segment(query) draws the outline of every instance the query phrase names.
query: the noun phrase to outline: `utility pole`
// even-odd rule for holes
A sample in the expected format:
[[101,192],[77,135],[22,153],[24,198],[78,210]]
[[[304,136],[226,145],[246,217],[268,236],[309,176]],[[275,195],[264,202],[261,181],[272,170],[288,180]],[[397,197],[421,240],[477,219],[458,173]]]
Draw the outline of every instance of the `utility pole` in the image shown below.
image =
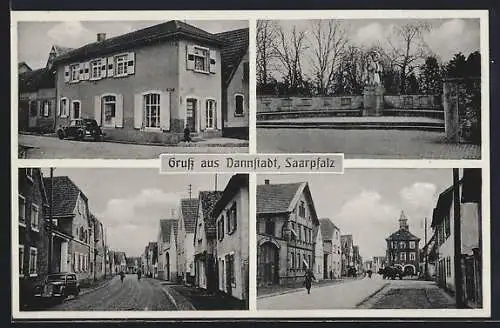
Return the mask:
[[455,286],[455,291],[456,305],[458,309],[464,308],[463,295],[463,286],[461,258],[461,216],[460,199],[459,168],[453,168],[453,187],[454,219],[454,264]]
[[189,199],[193,198],[192,197],[192,185],[190,184],[188,185],[188,189]]
[[107,276],[106,271],[107,273],[107,262],[108,252],[106,242],[106,233],[104,229],[104,224],[103,226],[101,222],[101,224],[103,233],[103,240],[104,258],[103,260],[104,264],[104,276],[105,280]]
[[52,252],[53,244],[53,195],[54,191],[53,186],[54,188],[53,179],[53,174],[54,168],[50,167],[50,175],[51,191],[50,195],[49,214],[49,218],[48,231],[49,235],[48,264],[48,273],[51,274],[52,272],[52,256],[53,250]]
[[217,174],[215,174],[215,189],[213,190],[217,191]]

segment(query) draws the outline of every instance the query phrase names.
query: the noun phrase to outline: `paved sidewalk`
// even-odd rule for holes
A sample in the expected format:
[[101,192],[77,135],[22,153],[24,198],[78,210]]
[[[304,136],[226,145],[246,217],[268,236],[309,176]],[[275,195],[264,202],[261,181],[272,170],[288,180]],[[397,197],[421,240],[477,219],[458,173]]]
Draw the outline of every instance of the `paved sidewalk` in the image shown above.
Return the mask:
[[[258,299],[296,292],[299,292],[305,290],[302,282],[290,285],[276,285],[261,287],[257,287],[257,297]],[[336,279],[332,280],[328,279],[320,280],[316,282],[313,282],[313,286],[316,288],[332,285],[345,282],[354,279],[352,278],[344,278],[342,279]]]
[[258,123],[276,122],[299,123],[318,123],[322,122],[337,123],[335,122],[344,123],[366,123],[370,122],[391,123],[399,122],[410,123],[442,123],[445,121],[442,119],[431,118],[425,117],[417,117],[395,116],[376,116],[362,117],[340,116],[336,116],[332,117],[313,117],[295,118],[277,119],[259,120]]
[[183,302],[189,302],[197,310],[246,310],[248,308],[245,302],[222,293],[211,293],[203,289],[181,285],[174,285],[167,283],[166,285],[172,297],[176,297]]
[[87,287],[81,287],[80,290],[79,296],[81,296],[89,293],[99,289],[105,287],[111,283],[113,279],[118,279],[118,277],[116,276],[110,276],[112,277],[108,277],[105,279],[99,280],[94,283],[93,283]]
[[365,279],[354,280],[329,286],[317,287],[313,286],[309,295],[305,288],[298,292],[284,294],[276,296],[257,299],[257,308],[260,310],[269,310],[273,309],[280,310],[293,310],[297,309],[308,310],[339,309],[352,309],[385,286],[388,282],[380,278],[363,278]]

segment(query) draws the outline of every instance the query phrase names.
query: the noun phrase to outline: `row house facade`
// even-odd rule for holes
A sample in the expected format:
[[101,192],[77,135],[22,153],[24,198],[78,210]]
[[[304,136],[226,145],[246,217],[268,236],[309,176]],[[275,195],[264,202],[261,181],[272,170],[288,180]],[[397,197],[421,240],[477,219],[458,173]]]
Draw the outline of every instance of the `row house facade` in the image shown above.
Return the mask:
[[222,105],[223,135],[229,137],[233,136],[248,139],[249,133],[249,57],[248,50],[249,46],[249,28],[241,29],[218,33],[217,36],[229,42],[221,48],[222,76]]
[[341,274],[342,262],[341,238],[340,229],[328,218],[320,219],[320,223],[322,235],[323,247],[323,255],[321,261],[322,261],[324,270],[321,272],[321,276],[325,279],[336,279],[340,278]]
[[347,276],[349,271],[349,269],[354,267],[354,251],[353,236],[349,234],[347,235],[341,235],[341,275],[343,276]]
[[420,246],[419,247],[420,239],[410,232],[407,218],[404,212],[402,210],[399,220],[399,229],[386,238],[387,247],[386,256],[388,266],[396,266],[403,270],[406,274],[413,275],[417,275],[420,265],[420,252],[419,254]]
[[90,218],[92,222],[93,230],[93,240],[94,246],[93,255],[94,253],[93,263],[90,264],[93,268],[94,276],[94,280],[103,278],[106,274],[105,251],[106,246],[105,243],[105,233],[103,224],[97,219],[95,215],[90,214]]
[[192,285],[195,281],[194,252],[194,242],[195,226],[199,208],[198,199],[185,198],[187,199],[181,199],[178,219],[177,258],[177,273],[181,282]]
[[40,282],[49,271],[48,262],[48,249],[49,235],[46,229],[45,214],[48,210],[48,198],[43,183],[43,177],[39,168],[21,168],[18,171],[18,221],[19,230],[18,235],[19,239],[18,252],[18,270],[21,308],[24,308],[24,304],[28,301],[30,294],[36,283]]
[[231,178],[211,211],[210,216],[215,218],[216,228],[216,263],[215,270],[217,277],[218,290],[226,294],[235,298],[246,302],[248,308],[249,294],[249,178],[248,174],[235,174]]
[[159,232],[157,241],[158,245],[158,278],[164,280],[173,281],[177,281],[177,233],[178,223],[177,219],[162,219],[160,222]]
[[216,191],[200,191],[198,197],[198,209],[195,223],[194,248],[195,286],[210,291],[215,291],[217,288],[216,256],[216,229],[215,218],[210,215],[210,211],[221,196],[222,192]]
[[321,224],[313,228],[313,240],[315,241],[314,260],[313,270],[313,274],[318,281],[324,279],[324,275],[325,267],[324,259],[325,253],[324,249],[325,245],[323,239]]
[[265,180],[265,184],[257,186],[257,275],[258,285],[283,284],[294,283],[302,280],[306,270],[314,268],[315,250],[315,241],[313,237],[313,233],[319,223],[311,193],[307,182],[283,184],[270,184],[269,180]]
[[360,253],[359,245],[354,245],[353,248],[353,257],[354,267],[356,270],[356,272],[360,272],[363,271],[363,262],[362,257]]
[[55,74],[52,66],[54,58],[71,50],[70,48],[66,48],[55,45],[52,46],[46,66],[42,68],[33,70],[24,63],[18,71],[18,127],[19,131],[49,132],[53,132],[55,128],[56,120],[55,122],[57,104],[55,78]]
[[[458,183],[449,187],[440,194],[434,211],[431,226],[433,230],[432,245],[428,260],[435,269],[435,279],[439,286],[455,293],[457,289],[456,287],[455,266],[459,264],[461,268],[463,300],[466,305],[473,308],[482,307],[482,276],[481,223],[482,217],[481,210],[482,194],[481,190],[482,180],[481,169],[461,169]],[[457,251],[454,244],[455,240],[455,220],[460,220],[460,231],[461,249]],[[455,252],[459,252],[461,259],[461,264],[455,263]],[[459,211],[456,218],[455,204]],[[456,187],[458,198],[454,193]]]
[[[233,110],[233,103],[222,102],[222,69],[221,52],[231,41],[205,31],[180,21],[170,21],[106,40],[104,33],[99,33],[97,41],[57,57],[54,62],[57,94],[57,125],[66,123],[73,118],[94,118],[110,139],[137,141],[162,142],[176,142],[180,140],[183,130],[187,127],[192,133],[207,137],[221,135],[223,124],[222,109],[224,103],[228,112]],[[231,85],[231,78],[239,79],[239,63],[244,59],[243,55],[228,72],[226,84]],[[231,91],[234,97],[239,88],[234,86],[235,92]],[[237,98],[239,107],[241,101]],[[237,118],[240,112],[238,106]]]
[[158,242],[153,241],[148,243],[142,256],[141,255],[142,271],[146,276],[154,278],[158,278]]

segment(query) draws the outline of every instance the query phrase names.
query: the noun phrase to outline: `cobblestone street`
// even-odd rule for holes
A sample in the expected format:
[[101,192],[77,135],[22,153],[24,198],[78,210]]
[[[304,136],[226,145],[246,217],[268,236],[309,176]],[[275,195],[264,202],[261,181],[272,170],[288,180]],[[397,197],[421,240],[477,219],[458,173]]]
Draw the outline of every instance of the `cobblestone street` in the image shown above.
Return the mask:
[[420,309],[455,308],[454,299],[447,294],[437,286],[434,282],[426,281],[404,280],[392,280],[386,287],[358,307],[361,308],[384,309]]
[[132,310],[141,311],[161,311],[176,310],[175,306],[172,304],[167,295],[163,290],[160,282],[152,279],[144,278],[139,282],[136,275],[127,275],[122,284],[118,276],[114,277],[112,281],[104,286],[88,293],[77,297],[73,299],[68,299],[63,303],[50,308],[49,310],[58,311],[126,311]]
[[444,141],[444,132],[385,130],[347,130],[325,129],[288,129],[284,128],[274,129],[257,128],[257,152],[272,153],[303,153],[345,153],[345,159],[356,159],[360,158],[373,159],[480,159],[481,149],[480,145],[464,144],[452,144]]

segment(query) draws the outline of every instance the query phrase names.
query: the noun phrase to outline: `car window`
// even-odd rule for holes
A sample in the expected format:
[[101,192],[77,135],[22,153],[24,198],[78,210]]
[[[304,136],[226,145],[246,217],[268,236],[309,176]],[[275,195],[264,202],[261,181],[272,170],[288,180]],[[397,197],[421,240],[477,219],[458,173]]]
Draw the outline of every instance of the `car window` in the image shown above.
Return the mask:
[[77,125],[77,121],[71,121],[70,124],[70,126],[76,126]]
[[56,275],[51,275],[47,276],[47,281],[49,282],[60,281],[64,281],[65,279],[65,275],[63,274],[60,274]]
[[76,280],[76,275],[68,275],[68,279],[71,280]]

